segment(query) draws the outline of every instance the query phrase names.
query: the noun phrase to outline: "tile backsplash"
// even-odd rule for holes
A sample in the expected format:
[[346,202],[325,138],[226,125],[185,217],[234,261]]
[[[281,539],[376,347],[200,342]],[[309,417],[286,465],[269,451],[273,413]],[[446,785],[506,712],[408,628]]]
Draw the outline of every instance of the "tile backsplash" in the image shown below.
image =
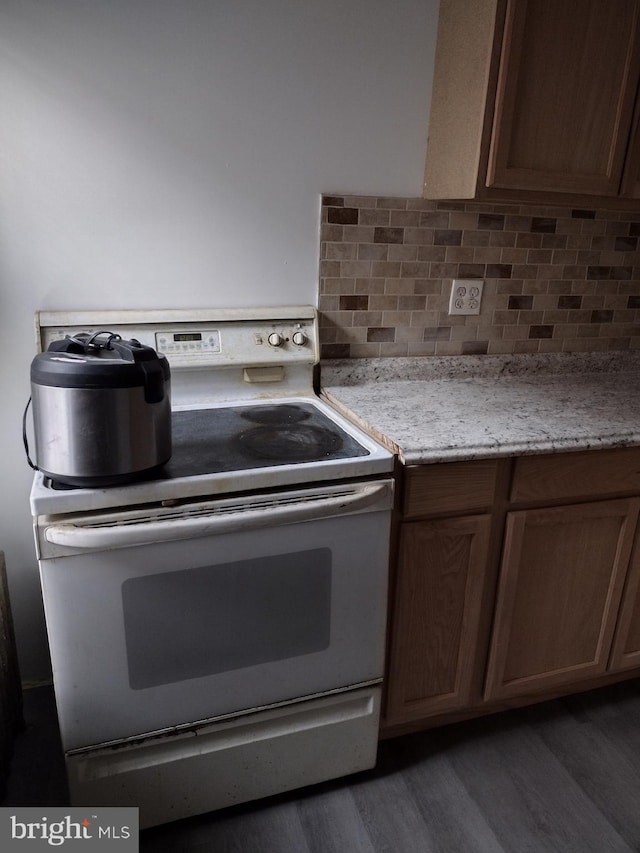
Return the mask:
[[[438,202],[421,199],[325,195],[322,200],[321,252],[319,304],[322,358],[334,358],[595,351],[640,349],[640,216],[623,211],[466,202]],[[452,279],[485,279],[480,315],[451,316],[447,313]]]

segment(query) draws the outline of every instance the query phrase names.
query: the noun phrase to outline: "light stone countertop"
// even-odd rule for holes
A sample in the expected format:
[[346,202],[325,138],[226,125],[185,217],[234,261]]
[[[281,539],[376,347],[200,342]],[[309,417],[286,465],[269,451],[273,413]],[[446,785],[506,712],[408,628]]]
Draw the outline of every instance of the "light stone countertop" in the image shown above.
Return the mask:
[[640,445],[640,353],[618,353],[535,356],[466,356],[328,361],[321,364],[322,393],[333,405],[396,453],[406,465],[585,449]]

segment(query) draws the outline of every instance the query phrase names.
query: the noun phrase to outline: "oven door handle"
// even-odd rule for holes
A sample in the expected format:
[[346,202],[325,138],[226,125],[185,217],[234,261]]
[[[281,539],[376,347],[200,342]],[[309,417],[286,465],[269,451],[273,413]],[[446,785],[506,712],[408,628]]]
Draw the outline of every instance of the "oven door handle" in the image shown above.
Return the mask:
[[393,486],[391,481],[373,483],[335,492],[321,492],[295,500],[266,501],[261,505],[244,507],[237,505],[223,513],[213,504],[209,513],[204,508],[194,515],[185,510],[184,514],[174,513],[170,518],[156,519],[145,517],[130,519],[123,523],[112,521],[107,524],[75,524],[71,522],[48,525],[44,530],[44,538],[50,543],[68,548],[98,550],[207,536],[323,519],[367,510],[380,503],[378,509],[391,509]]

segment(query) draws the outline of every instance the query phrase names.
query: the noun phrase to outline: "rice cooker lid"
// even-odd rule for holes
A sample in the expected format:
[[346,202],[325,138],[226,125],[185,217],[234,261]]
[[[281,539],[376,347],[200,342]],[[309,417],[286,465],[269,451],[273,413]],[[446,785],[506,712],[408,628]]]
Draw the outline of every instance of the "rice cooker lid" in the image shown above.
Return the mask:
[[152,376],[154,385],[162,384],[170,379],[170,369],[166,357],[157,353],[153,348],[143,344],[135,339],[123,340],[120,335],[107,331],[91,333],[81,333],[50,344],[46,352],[37,354],[31,363],[31,382],[37,385],[85,389],[91,389],[147,387]]

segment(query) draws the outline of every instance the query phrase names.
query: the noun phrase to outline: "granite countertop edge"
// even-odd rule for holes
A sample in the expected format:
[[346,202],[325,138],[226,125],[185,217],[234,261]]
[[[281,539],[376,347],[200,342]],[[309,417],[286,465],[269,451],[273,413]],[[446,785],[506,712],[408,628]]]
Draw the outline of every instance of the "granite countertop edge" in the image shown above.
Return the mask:
[[581,353],[540,355],[468,356],[334,360],[321,362],[322,393],[333,406],[392,451],[407,465],[634,446],[640,446],[640,351],[604,353]]

